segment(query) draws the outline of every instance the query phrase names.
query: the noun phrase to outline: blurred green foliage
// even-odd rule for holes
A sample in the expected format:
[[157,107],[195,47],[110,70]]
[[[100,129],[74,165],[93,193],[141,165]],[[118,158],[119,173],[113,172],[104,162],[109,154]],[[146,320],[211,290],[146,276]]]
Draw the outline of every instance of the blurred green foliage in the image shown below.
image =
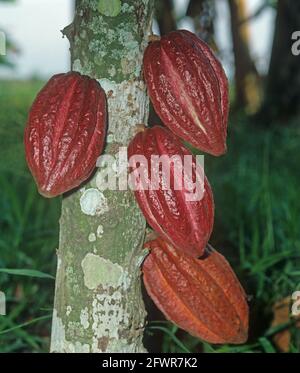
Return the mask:
[[[55,251],[58,239],[58,222],[60,211],[60,199],[48,200],[43,198],[37,193],[35,185],[25,163],[23,145],[23,129],[26,122],[28,109],[37,91],[41,86],[41,82],[22,83],[18,82],[0,83],[0,189],[1,193],[0,202],[0,268],[36,270],[55,275]],[[47,351],[49,344],[50,320],[54,294],[54,279],[32,277],[40,274],[21,271],[18,275],[14,274],[0,273],[0,290],[5,293],[7,301],[7,316],[0,316],[0,352],[26,351],[31,352]]]
[[[12,68],[14,65],[8,55],[0,55],[0,65],[4,65],[4,66]],[[6,39],[6,50],[8,53],[13,52],[11,51],[17,52],[17,51],[14,45],[11,41],[10,39]]]
[[[299,352],[299,333],[292,320],[275,328],[271,327],[273,302],[300,289],[300,218],[300,201],[298,197],[300,174],[300,155],[299,151],[300,131],[296,124],[274,125],[268,129],[250,122],[244,115],[231,118],[227,155],[217,158],[205,156],[205,169],[214,191],[216,206],[216,222],[211,242],[215,248],[226,255],[250,297],[251,319],[249,342],[244,346],[212,346],[192,337],[165,321],[151,322],[146,330],[147,336],[152,338],[163,352],[254,352],[273,352],[278,351],[271,337],[282,330],[289,330],[291,334],[290,352]],[[42,82],[0,82],[0,192],[0,270],[0,288],[7,296],[7,316],[0,316],[0,352],[35,352],[48,351],[54,288],[54,279],[45,277],[43,273],[55,276],[55,250],[58,244],[58,223],[60,212],[60,199],[47,200],[39,195],[24,160],[23,131],[29,107]],[[18,270],[12,272],[6,269]]]
[[[4,65],[8,67],[12,67],[14,66],[13,64],[7,55],[0,55],[0,65]],[[8,53],[11,52],[17,52],[17,50],[15,46],[9,37],[8,38],[6,34],[6,49]],[[0,0],[0,3],[13,3],[16,1],[14,0]],[[0,29],[0,31],[4,31],[2,30]]]

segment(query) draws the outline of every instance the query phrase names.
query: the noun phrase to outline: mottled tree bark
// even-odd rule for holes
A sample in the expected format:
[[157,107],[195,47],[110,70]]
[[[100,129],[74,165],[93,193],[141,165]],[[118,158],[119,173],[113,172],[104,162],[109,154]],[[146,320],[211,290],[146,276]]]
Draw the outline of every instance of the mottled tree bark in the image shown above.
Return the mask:
[[[104,180],[100,169],[93,178],[80,189],[63,198],[60,225],[60,240],[58,252],[58,263],[51,343],[51,352],[139,352],[144,351],[142,340],[144,328],[145,313],[140,286],[140,265],[145,254],[142,249],[145,232],[145,222],[130,190],[102,190]],[[109,115],[106,154],[116,155],[121,147],[127,146],[135,131],[137,124],[148,122],[148,99],[145,86],[141,76],[142,57],[152,22],[153,0],[82,0],[76,2],[75,21],[62,32],[70,39],[72,65],[73,69],[98,79],[107,94]],[[109,168],[113,173],[118,163],[118,158]]]

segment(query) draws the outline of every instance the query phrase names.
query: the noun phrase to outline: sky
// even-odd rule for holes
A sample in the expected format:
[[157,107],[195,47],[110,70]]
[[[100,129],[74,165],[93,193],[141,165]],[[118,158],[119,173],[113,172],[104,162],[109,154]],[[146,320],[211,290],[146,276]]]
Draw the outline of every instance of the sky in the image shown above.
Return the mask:
[[15,0],[17,1],[9,4],[0,3],[0,30],[3,29],[20,51],[14,60],[16,64],[16,70],[12,71],[0,69],[0,77],[25,78],[32,76],[40,76],[46,78],[56,73],[69,70],[69,41],[65,38],[63,39],[60,31],[67,25],[71,23],[72,1],[68,0]]
[[[67,39],[62,37],[61,30],[72,21],[73,0],[17,0],[13,3],[0,3],[0,30],[5,32],[18,48],[19,52],[14,59],[16,67],[12,70],[5,68],[0,68],[0,78],[25,79],[33,76],[47,78],[56,73],[68,71],[70,67],[69,62],[69,44]],[[250,26],[251,32],[251,53],[257,62],[259,72],[266,72],[268,65],[273,34],[273,28],[275,13],[272,9],[268,9],[258,18],[251,22]],[[227,0],[216,0],[216,19],[215,24],[217,44],[221,52],[221,57],[227,73],[231,76],[233,72],[231,63],[233,59]],[[254,12],[264,0],[246,0],[250,15]],[[179,14],[183,13],[187,5],[187,0],[176,0],[176,9]],[[183,20],[179,27],[190,29],[191,23],[187,20]]]

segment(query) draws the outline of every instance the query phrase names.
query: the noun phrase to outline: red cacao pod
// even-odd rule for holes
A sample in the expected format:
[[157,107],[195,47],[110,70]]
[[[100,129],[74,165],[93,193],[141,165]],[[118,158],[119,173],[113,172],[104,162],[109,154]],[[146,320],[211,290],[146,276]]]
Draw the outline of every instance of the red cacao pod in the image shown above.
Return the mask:
[[[195,257],[202,255],[212,231],[214,219],[214,206],[213,195],[208,181],[204,174],[203,168],[196,163],[196,159],[189,150],[185,148],[177,137],[167,129],[159,126],[155,126],[138,133],[131,142],[128,149],[128,155],[132,171],[131,175],[134,176],[135,197],[149,225],[160,235],[187,254]],[[192,169],[190,180],[197,183],[196,175],[198,179],[198,188],[201,182],[202,189],[198,199],[188,201],[189,189],[185,187],[184,174],[179,163],[172,163],[172,158],[176,156],[184,163],[187,155],[191,161]],[[153,155],[158,156],[167,156],[166,163],[170,173],[170,183],[166,189],[165,173],[166,169],[160,168],[158,172],[153,171],[151,164]],[[148,184],[149,189],[140,188],[141,176],[135,173],[138,169],[139,158],[140,154],[145,157],[147,168],[142,175]],[[155,172],[158,183],[158,188],[152,188],[152,182]],[[182,188],[174,188],[177,181],[181,182]]]
[[46,197],[54,197],[70,190],[78,186],[90,176],[95,167],[97,158],[102,153],[106,131],[106,99],[104,91],[96,80],[75,72],[64,73],[53,76],[37,96],[30,110],[24,137],[26,159],[30,170],[37,184],[40,194]]
[[236,344],[243,343],[247,340],[248,326],[248,306],[246,300],[246,295],[229,264],[223,256],[209,246],[206,250],[206,256],[201,259],[196,259],[183,255],[163,239],[159,238],[144,244],[150,251],[143,264],[143,280],[148,293],[156,305],[168,319],[194,336],[211,343],[231,343]]
[[167,34],[158,41],[151,42],[146,49],[144,56],[144,75],[150,97],[156,112],[167,127],[180,137],[202,151],[218,156],[226,152],[226,139],[229,104],[228,95],[228,82],[222,66],[206,43],[190,32],[185,30],[179,30]]

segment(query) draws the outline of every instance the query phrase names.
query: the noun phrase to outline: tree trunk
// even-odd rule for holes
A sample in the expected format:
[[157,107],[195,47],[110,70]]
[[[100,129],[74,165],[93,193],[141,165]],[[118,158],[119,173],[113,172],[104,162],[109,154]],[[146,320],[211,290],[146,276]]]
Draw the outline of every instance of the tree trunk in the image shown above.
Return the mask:
[[215,50],[217,50],[216,43],[214,37],[214,29],[215,7],[215,2],[212,0],[190,0],[187,8],[186,15],[192,18],[194,23],[195,33]]
[[293,43],[292,36],[293,32],[299,30],[300,20],[300,2],[289,0],[278,0],[277,14],[273,44],[270,65],[267,80],[264,109],[262,113],[270,119],[287,119],[300,113],[300,93],[299,89],[300,79],[300,69],[299,56],[293,54],[291,48]]
[[164,35],[168,33],[177,29],[176,19],[175,14],[173,0],[165,0],[163,1],[158,1],[154,4],[156,4],[156,17],[160,32],[161,35]]
[[247,22],[243,22],[248,16],[245,0],[228,0],[229,8],[230,8],[233,48],[235,63],[235,104],[237,108],[244,108],[248,112],[252,114],[258,110],[261,101],[260,82],[256,67],[250,55],[249,46],[249,28]]
[[[141,293],[140,280],[140,265],[145,255],[142,248],[145,232],[145,221],[130,190],[102,190],[103,176],[98,169],[93,178],[80,189],[63,198],[60,225],[60,242],[57,254],[58,262],[51,342],[51,352],[140,352],[145,351],[142,342],[145,318],[145,311]],[[108,108],[109,113],[107,143],[105,154],[116,155],[121,147],[126,147],[133,136],[137,125],[141,123],[146,123],[148,118],[148,99],[145,86],[141,76],[142,58],[152,23],[153,0],[77,0],[74,22],[63,31],[70,41],[72,66],[74,70],[98,79],[107,94]],[[109,167],[113,174],[117,161]]]

